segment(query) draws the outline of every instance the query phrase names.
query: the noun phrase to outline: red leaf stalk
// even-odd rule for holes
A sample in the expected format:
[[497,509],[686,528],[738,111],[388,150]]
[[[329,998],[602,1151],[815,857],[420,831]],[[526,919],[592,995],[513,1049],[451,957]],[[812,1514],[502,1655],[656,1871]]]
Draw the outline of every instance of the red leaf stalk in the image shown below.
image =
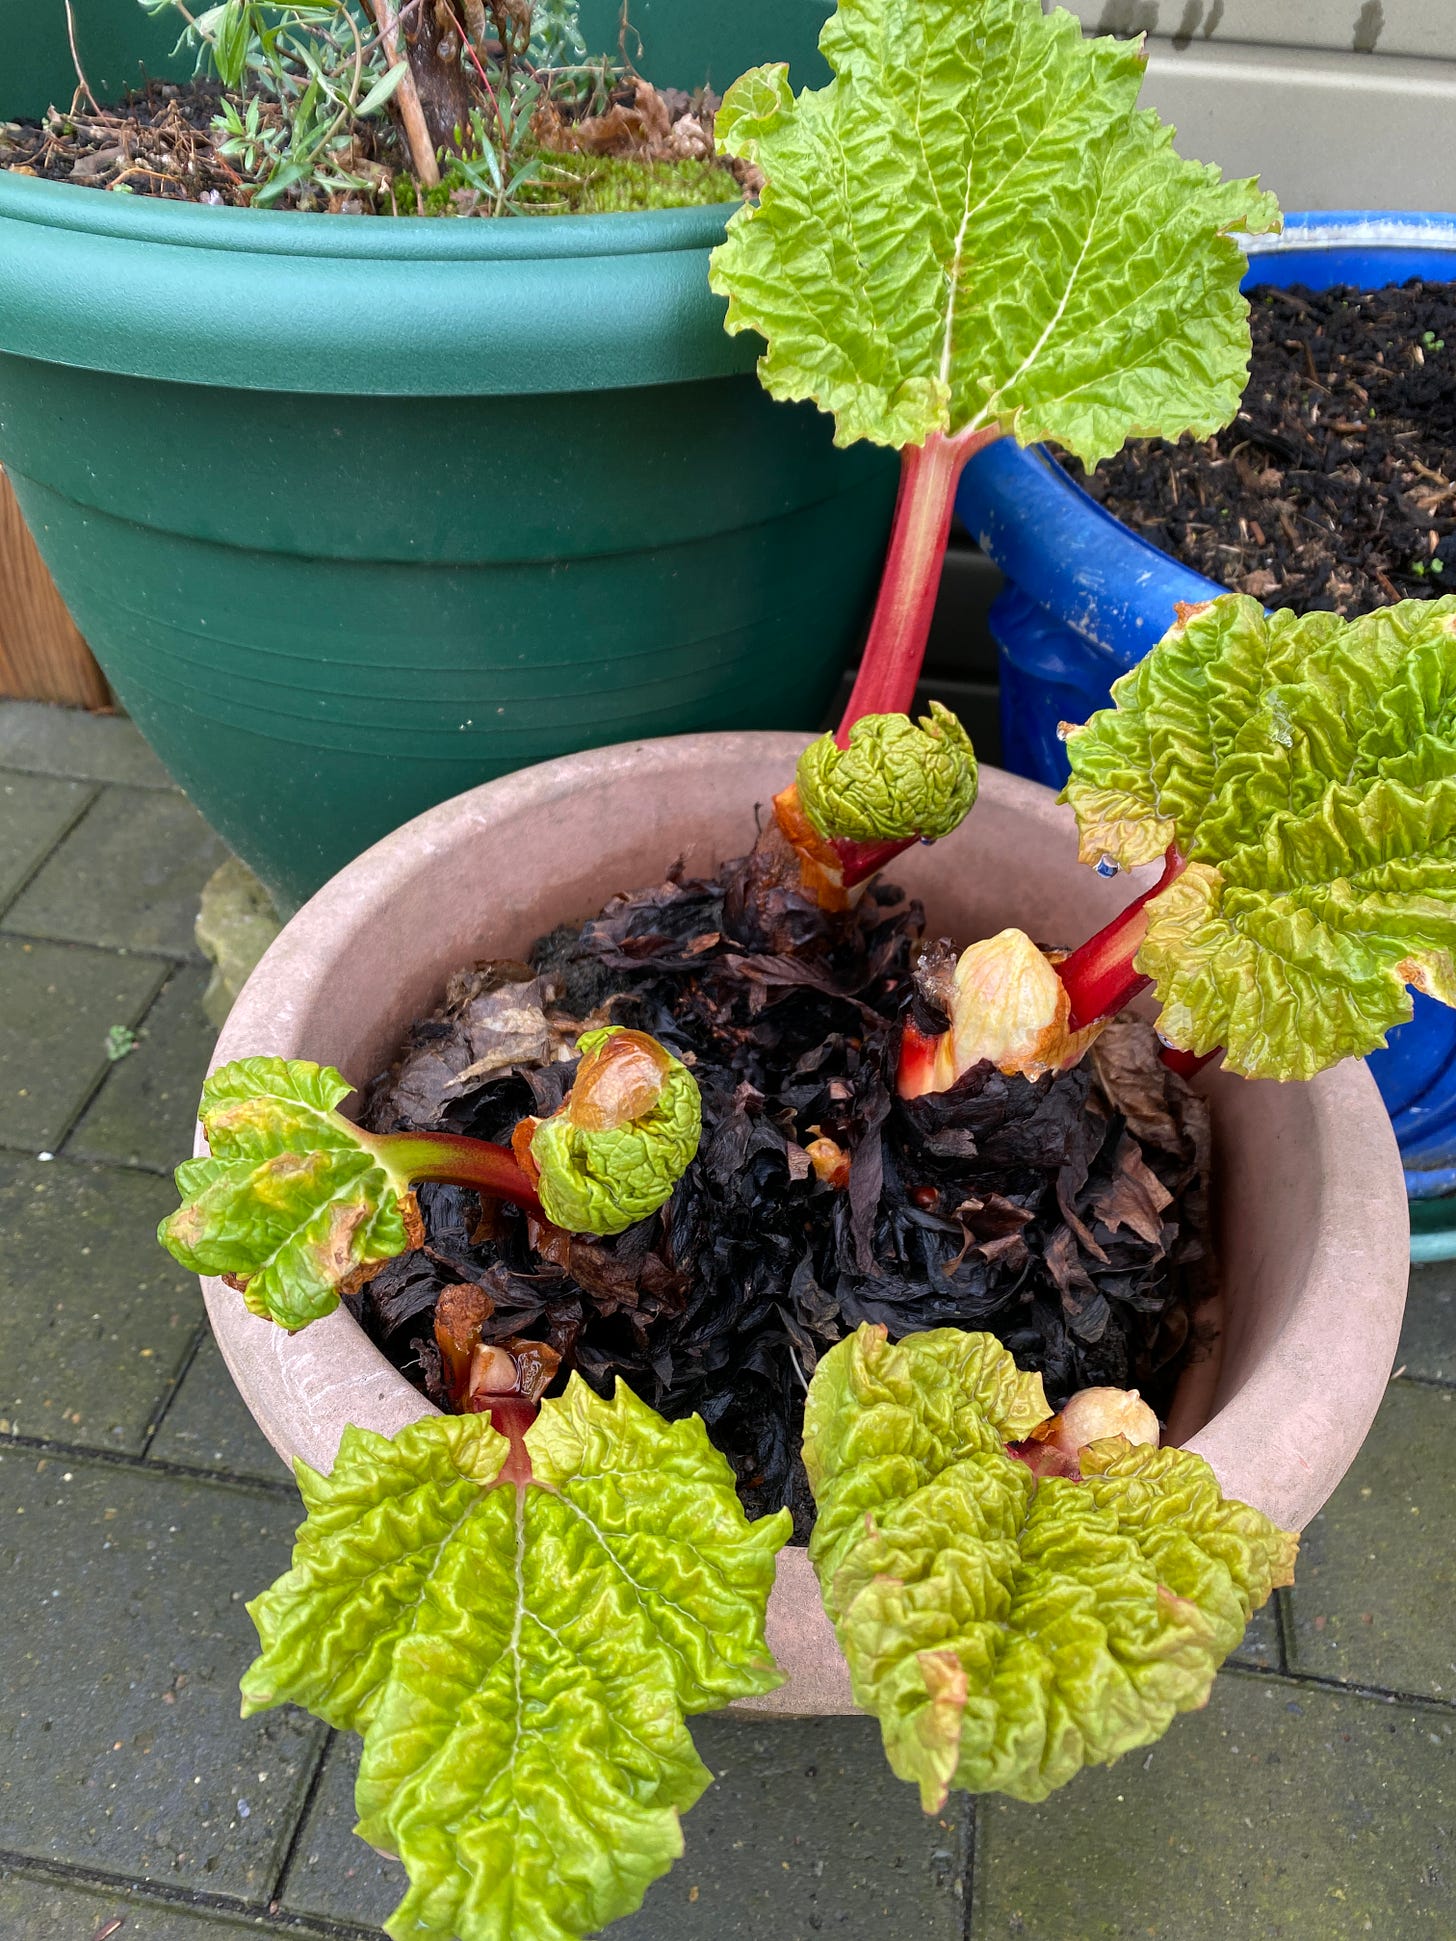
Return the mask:
[[537,1189],[507,1147],[458,1135],[401,1133],[376,1136],[373,1141],[396,1174],[403,1172],[413,1181],[432,1181],[472,1188],[491,1197],[508,1200],[531,1212],[541,1212]]
[[901,479],[890,542],[876,607],[857,679],[835,739],[842,748],[848,745],[848,729],[866,714],[908,712],[913,702],[939,586],[959,475],[968,459],[1002,434],[994,427],[952,435],[932,431],[923,444],[903,449]]
[[1150,985],[1151,980],[1134,969],[1134,960],[1147,932],[1146,905],[1181,874],[1187,863],[1174,844],[1167,849],[1162,875],[1156,884],[1123,910],[1112,922],[1054,966],[1068,993],[1070,1008],[1068,1028],[1074,1032],[1120,1011]]

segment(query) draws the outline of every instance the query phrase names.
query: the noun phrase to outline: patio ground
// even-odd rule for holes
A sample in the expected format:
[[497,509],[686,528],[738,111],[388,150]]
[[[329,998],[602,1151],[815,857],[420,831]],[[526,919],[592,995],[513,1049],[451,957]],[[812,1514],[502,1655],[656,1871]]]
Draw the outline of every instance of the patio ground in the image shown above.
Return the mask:
[[[192,1112],[211,1037],[198,1002],[206,978],[190,937],[199,889],[225,852],[122,720],[0,702],[0,1511],[4,1646],[0,1666],[0,1937],[20,1941],[223,1941],[232,1933],[373,1937],[397,1896],[400,1872],[351,1837],[352,1742],[291,1711],[240,1720],[235,1687],[253,1640],[243,1603],[285,1566],[296,1513],[293,1488],[242,1408],[206,1332],[197,1285],[158,1252],[153,1229],[175,1200],[167,1173],[190,1148]],[[1365,1453],[1305,1540],[1298,1587],[1259,1617],[1205,1712],[1181,1720],[1152,1752],[1085,1776],[1039,1809],[992,1798],[930,1820],[884,1766],[871,1722],[707,1719],[696,1735],[717,1782],[685,1822],[687,1854],[618,1941],[1003,1941],[1347,1941],[1453,1941],[1456,1931],[1456,1270],[1417,1271],[1396,1375]],[[118,1024],[137,1031],[135,1050],[109,1063],[106,1036]]]

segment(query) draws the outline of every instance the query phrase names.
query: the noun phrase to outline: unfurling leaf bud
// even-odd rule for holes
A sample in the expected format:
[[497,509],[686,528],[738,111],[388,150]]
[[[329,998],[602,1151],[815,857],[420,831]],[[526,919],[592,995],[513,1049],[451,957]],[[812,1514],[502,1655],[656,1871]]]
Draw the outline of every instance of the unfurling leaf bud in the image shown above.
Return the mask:
[[1069,997],[1048,956],[1022,931],[1009,928],[964,950],[951,979],[951,1023],[948,1031],[932,1038],[907,1025],[904,1035],[899,1080],[900,1095],[907,1098],[949,1089],[964,1072],[985,1061],[1004,1072],[1034,1078],[1075,1065],[1102,1028],[1101,1021],[1077,1033],[1069,1030]]
[[937,702],[930,702],[930,713],[916,725],[904,714],[865,715],[850,727],[848,748],[842,748],[827,734],[808,746],[799,760],[796,776],[800,802],[813,827],[827,840],[861,843],[933,841],[951,833],[968,814],[977,796],[978,774],[972,743],[955,714]]
[[701,1133],[701,1099],[696,1081],[684,1065],[647,1034],[619,1026],[584,1033],[578,1043],[582,1056],[572,1091],[555,1115],[529,1124],[529,1155],[539,1174],[540,1201],[549,1220],[570,1232],[612,1235],[623,1231],[663,1206],[697,1151]]

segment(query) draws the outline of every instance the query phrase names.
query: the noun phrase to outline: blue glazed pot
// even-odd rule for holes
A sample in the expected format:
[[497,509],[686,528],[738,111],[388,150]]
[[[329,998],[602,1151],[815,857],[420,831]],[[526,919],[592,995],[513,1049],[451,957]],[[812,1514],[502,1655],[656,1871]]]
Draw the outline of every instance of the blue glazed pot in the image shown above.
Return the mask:
[[[1227,590],[1167,556],[1104,510],[1042,450],[1023,450],[1007,438],[987,448],[966,467],[956,506],[964,524],[1009,581],[989,613],[1000,660],[1003,762],[1012,771],[1059,788],[1069,769],[1056,727],[1061,720],[1082,721],[1107,702],[1110,684],[1137,662],[1171,625],[1176,602],[1202,602]],[[1286,215],[1283,236],[1249,238],[1247,284],[1380,287],[1413,278],[1456,279],[1456,215],[1401,212],[1311,212]],[[1368,1059],[1399,1138],[1411,1199],[1433,1199],[1456,1192],[1456,1012],[1417,993],[1413,1021],[1390,1034],[1389,1046]],[[1420,1254],[1429,1258],[1456,1251],[1456,1234],[1438,1219],[1421,1236]]]

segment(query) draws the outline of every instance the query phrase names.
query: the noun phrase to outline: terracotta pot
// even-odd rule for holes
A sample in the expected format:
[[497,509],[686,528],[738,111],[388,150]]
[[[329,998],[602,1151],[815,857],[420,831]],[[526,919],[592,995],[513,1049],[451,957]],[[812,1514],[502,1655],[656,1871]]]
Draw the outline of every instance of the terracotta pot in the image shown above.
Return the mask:
[[[289,924],[243,990],[216,1048],[215,1062],[268,1053],[328,1062],[362,1082],[386,1065],[408,1022],[434,1007],[452,970],[480,956],[520,956],[552,925],[594,913],[612,893],[659,881],[674,856],[703,874],[752,843],[755,812],[792,772],[803,735],[735,734],[658,740],[569,756],[484,785],[413,820],[338,874]],[[1394,1356],[1406,1289],[1408,1237],[1402,1172],[1389,1122],[1365,1067],[1353,1061],[1309,1084],[1276,1085],[1205,1073],[1215,1129],[1219,1242],[1226,1315],[1220,1365],[1193,1371],[1175,1407],[1174,1431],[1211,1462],[1226,1493],[1257,1505],[1286,1527],[1303,1527],[1325,1501],[1354,1458],[1378,1406]],[[988,770],[976,811],[956,836],[898,859],[893,877],[925,901],[931,925],[965,942],[1014,922],[1047,944],[1076,942],[1106,921],[1133,892],[1077,864],[1072,819],[1044,787]],[[212,1280],[204,1283],[213,1329],[245,1400],[278,1453],[327,1470],[349,1421],[389,1434],[431,1410],[342,1310],[294,1336],[248,1314],[238,1294]],[[770,1606],[768,1638],[789,1680],[761,1705],[789,1713],[851,1710],[847,1677],[803,1552],[785,1551]]]

